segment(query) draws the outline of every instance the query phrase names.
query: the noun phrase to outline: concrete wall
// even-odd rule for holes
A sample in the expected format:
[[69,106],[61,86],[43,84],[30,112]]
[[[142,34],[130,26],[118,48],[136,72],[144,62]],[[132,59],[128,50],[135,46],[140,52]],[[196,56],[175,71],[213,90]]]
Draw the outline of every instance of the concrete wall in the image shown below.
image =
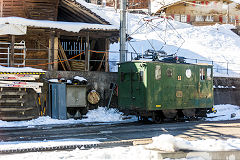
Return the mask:
[[[81,71],[48,71],[50,72],[45,72],[47,73],[40,78],[45,79],[44,91],[46,95],[46,93],[48,89],[48,84],[46,83],[48,79],[58,79],[63,78],[72,80],[74,76],[78,76],[83,77],[88,80],[87,91],[95,90],[99,93],[101,98],[99,104],[98,104],[95,106],[90,106],[90,109],[96,107],[97,105],[100,106],[106,106],[108,103],[109,98],[111,93],[110,86],[111,83],[116,83],[117,81],[117,73],[107,72],[101,72],[93,71],[89,72]],[[115,95],[111,104],[112,106],[116,105],[117,101],[117,97]]]
[[233,78],[219,77],[215,77],[214,80],[214,104],[230,104],[239,105],[240,107],[240,97],[239,99],[240,93],[240,78]]

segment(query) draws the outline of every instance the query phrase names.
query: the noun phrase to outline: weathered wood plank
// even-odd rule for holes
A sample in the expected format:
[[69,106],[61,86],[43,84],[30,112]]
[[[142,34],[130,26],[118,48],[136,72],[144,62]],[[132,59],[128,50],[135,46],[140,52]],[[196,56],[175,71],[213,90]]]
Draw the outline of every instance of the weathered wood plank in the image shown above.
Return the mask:
[[64,59],[64,63],[65,63],[68,70],[71,71],[71,67],[68,60],[63,48],[60,41],[59,41],[58,45],[59,44],[60,53],[61,55]]

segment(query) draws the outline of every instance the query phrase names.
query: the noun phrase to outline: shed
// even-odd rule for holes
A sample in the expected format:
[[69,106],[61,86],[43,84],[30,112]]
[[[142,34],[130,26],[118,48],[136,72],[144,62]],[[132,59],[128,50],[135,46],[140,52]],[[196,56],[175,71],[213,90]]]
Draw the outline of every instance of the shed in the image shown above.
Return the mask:
[[[18,25],[27,27],[26,34],[24,35],[18,35],[2,34],[0,37],[0,47],[4,48],[0,52],[1,61],[0,62],[1,65],[22,66],[27,66],[46,70],[87,71],[91,70],[100,71],[108,71],[108,50],[110,42],[114,42],[118,40],[119,32],[118,27],[111,25],[109,22],[76,1],[68,0],[21,0],[17,1],[1,0],[0,3],[0,12],[1,16],[0,21],[0,25]],[[20,49],[16,47],[17,43],[23,42],[25,47]],[[19,53],[18,52],[26,54],[13,54],[10,53]],[[11,44],[16,44],[15,47],[11,47]]]

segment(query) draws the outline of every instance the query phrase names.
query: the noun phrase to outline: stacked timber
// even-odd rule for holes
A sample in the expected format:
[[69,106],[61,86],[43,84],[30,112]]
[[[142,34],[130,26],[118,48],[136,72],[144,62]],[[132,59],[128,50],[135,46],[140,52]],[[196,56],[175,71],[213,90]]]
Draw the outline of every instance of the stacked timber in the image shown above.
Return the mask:
[[41,92],[41,88],[43,85],[43,83],[36,82],[40,75],[34,75],[27,73],[1,73],[0,76],[0,120],[12,121],[15,120],[28,120],[39,117],[39,108],[38,97]]
[[71,60],[70,63],[72,71],[85,71],[85,61],[79,61]]

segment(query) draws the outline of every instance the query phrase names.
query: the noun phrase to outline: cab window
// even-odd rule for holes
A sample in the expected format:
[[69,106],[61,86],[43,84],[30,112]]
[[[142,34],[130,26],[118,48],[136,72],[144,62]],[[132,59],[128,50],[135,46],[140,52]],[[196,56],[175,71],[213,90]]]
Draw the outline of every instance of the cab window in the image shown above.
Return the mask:
[[212,75],[212,71],[211,68],[207,68],[207,79],[210,80],[211,80]]
[[205,80],[205,69],[204,68],[200,68],[200,80]]

